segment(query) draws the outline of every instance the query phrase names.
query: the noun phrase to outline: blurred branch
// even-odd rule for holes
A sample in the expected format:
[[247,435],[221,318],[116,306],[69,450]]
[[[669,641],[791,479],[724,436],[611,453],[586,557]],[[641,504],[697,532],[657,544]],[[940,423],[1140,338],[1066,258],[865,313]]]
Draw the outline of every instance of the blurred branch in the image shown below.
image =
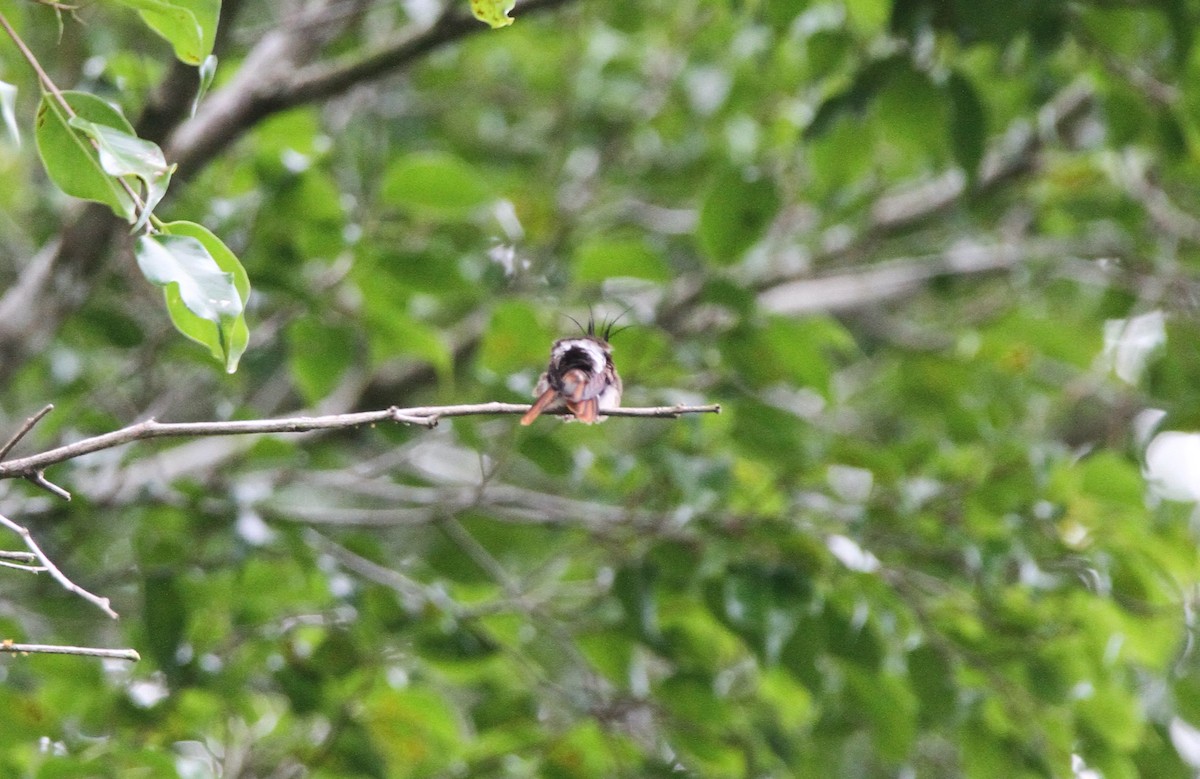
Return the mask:
[[758,297],[759,303],[764,309],[777,313],[791,315],[859,309],[912,294],[934,280],[942,277],[979,275],[1010,270],[1034,257],[1090,256],[1105,257],[1119,253],[1121,248],[1103,240],[1092,246],[1054,240],[1031,240],[1021,243],[1003,243],[991,245],[962,244],[930,257],[899,258],[859,268],[848,272],[781,282],[763,290]]
[[1145,160],[1138,159],[1136,155],[1128,153],[1123,156],[1119,169],[1120,183],[1132,197],[1139,202],[1156,225],[1172,237],[1194,243],[1200,243],[1200,219],[1177,206],[1162,188],[1155,183]]
[[91,656],[109,659],[118,659],[136,662],[140,660],[140,656],[134,649],[110,649],[59,645],[25,644],[16,643],[9,640],[2,640],[0,644],[0,652],[19,654],[30,654],[37,653]]
[[[778,312],[794,314],[848,309],[910,294],[932,279],[951,274],[975,274],[1011,267],[1019,253],[1006,246],[953,249],[935,256],[935,262],[909,258],[873,264],[861,261],[881,239],[900,233],[952,209],[968,199],[993,192],[1035,168],[1040,151],[1055,138],[1072,138],[1095,104],[1095,90],[1082,81],[1062,89],[1039,110],[1036,123],[1027,118],[1016,121],[988,148],[974,184],[962,170],[955,167],[932,179],[898,186],[882,194],[871,206],[866,224],[850,237],[824,241],[824,247],[816,251],[804,271],[769,275],[751,280],[749,286],[759,291],[765,306]],[[659,324],[670,329],[686,319],[703,286],[687,278],[678,282],[659,312]],[[807,267],[847,263],[851,259],[858,261],[854,270],[823,278],[812,278]],[[845,228],[840,225],[825,233],[826,238]]]
[[[395,422],[433,428],[442,417],[525,414],[530,408],[528,404],[491,403],[421,407],[402,409],[395,406],[382,410],[311,417],[303,416],[280,419],[174,423],[164,423],[151,419],[104,434],[84,439],[37,454],[0,463],[0,479],[21,477],[40,480],[43,468],[88,454],[133,442],[157,438],[300,433],[318,430],[344,429],[385,422]],[[676,406],[610,409],[605,411],[606,416],[654,418],[675,418],[687,414],[720,412],[720,405]],[[568,411],[554,412],[561,416],[570,416]]]
[[[884,236],[900,231],[951,208],[966,196],[977,196],[997,189],[1015,177],[1033,169],[1039,152],[1053,139],[1072,136],[1079,122],[1087,116],[1095,102],[1095,90],[1082,82],[1077,82],[1060,91],[1039,110],[1036,127],[1027,120],[1015,121],[1002,136],[992,144],[980,165],[977,180],[972,187],[967,176],[959,169],[955,168],[930,181],[898,187],[880,197],[870,209],[870,221],[859,240]],[[846,252],[840,247],[835,253],[840,255]]]
[[[286,87],[286,94],[280,97],[295,104],[323,99],[342,92],[356,84],[373,79],[407,65],[418,58],[447,43],[488,29],[470,14],[447,11],[430,27],[417,35],[403,34],[368,53],[352,55],[339,61],[310,66],[295,73]],[[566,5],[575,0],[528,0],[517,5],[516,12],[521,16]]]
[[[228,85],[210,96],[195,117],[181,125],[173,135],[167,149],[167,158],[179,163],[181,175],[187,175],[205,163],[265,117],[295,106],[324,100],[355,86],[407,67],[429,53],[451,43],[490,29],[468,13],[453,11],[443,14],[433,25],[414,34],[407,30],[373,52],[352,54],[333,62],[312,62],[321,38],[308,21],[276,29],[262,37]],[[517,11],[521,16],[566,5],[574,0],[531,0],[518,4]]]
[[[20,536],[32,554],[45,570],[65,589],[94,604],[112,618],[116,619],[118,615],[111,607],[109,599],[97,596],[72,582],[45,554],[27,529],[0,514],[0,524]],[[33,567],[25,569],[37,573]]]

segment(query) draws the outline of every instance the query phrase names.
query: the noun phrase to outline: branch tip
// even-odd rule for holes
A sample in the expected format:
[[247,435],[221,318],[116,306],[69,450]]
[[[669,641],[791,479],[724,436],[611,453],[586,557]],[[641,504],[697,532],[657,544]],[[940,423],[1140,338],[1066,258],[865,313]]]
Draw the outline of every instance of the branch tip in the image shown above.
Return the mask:
[[32,483],[61,498],[69,502],[72,497],[69,491],[50,481],[46,478],[43,470],[38,470],[30,474],[26,474],[25,478]]
[[38,412],[25,420],[21,426],[0,449],[0,460],[3,460],[15,445],[43,418],[54,409],[54,404],[47,404]]

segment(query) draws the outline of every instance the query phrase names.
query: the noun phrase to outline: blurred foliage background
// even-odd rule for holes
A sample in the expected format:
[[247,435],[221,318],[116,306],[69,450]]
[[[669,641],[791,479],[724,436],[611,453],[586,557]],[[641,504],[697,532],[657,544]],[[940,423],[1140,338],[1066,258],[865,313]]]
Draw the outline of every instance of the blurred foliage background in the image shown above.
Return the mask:
[[[46,578],[0,569],[0,638],[137,648],[140,663],[0,654],[0,769],[6,776],[375,777],[1195,776],[1200,767],[1200,657],[1195,653],[1200,429],[1200,54],[1195,0],[978,3],[974,0],[534,0],[516,5],[514,25],[493,31],[470,17],[465,0],[224,1],[215,85],[188,120],[196,77],[123,6],[90,2],[70,13],[19,0],[0,5],[58,84],[103,96],[181,165],[164,214],[203,223],[239,254],[253,283],[250,346],[233,376],[172,330],[157,290],[138,276],[125,230],[99,209],[75,204],[48,184],[29,138],[0,146],[0,416],[7,431],[48,402],[57,408],[17,450],[24,454],[151,417],[171,421],[239,419],[431,404],[527,400],[553,341],[591,311],[635,324],[613,342],[629,405],[721,402],[721,416],[519,427],[514,417],[446,419],[436,430],[383,427],[322,435],[143,443],[61,464],[47,474],[75,494],[69,505],[21,482],[4,482],[3,514],[29,527],[68,576],[114,600],[116,623]],[[38,85],[8,40],[0,48],[0,79],[17,84],[21,126],[31,130]]]

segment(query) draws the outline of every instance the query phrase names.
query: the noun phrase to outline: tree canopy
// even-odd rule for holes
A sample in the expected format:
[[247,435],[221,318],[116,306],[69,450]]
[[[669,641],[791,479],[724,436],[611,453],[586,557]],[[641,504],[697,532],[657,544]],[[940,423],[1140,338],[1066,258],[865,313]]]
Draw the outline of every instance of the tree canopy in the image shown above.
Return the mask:
[[[7,776],[442,777],[748,776],[1193,777],[1200,768],[1200,659],[1195,650],[1200,468],[1200,56],[1200,2],[897,0],[408,0],[117,0],[76,4],[0,1],[0,443],[0,616],[0,772]],[[518,425],[555,339],[621,316],[612,350],[631,412],[591,426],[546,417]]]

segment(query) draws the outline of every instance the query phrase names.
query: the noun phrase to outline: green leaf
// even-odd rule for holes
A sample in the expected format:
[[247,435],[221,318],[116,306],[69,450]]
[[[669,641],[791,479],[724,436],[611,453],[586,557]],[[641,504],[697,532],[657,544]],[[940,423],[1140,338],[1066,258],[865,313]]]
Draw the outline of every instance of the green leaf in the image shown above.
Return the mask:
[[494,196],[492,190],[473,168],[458,158],[442,152],[419,152],[399,158],[388,168],[383,177],[381,197],[386,204],[428,212],[443,216],[463,216],[491,201]]
[[500,377],[505,377],[522,370],[543,370],[548,360],[551,337],[539,324],[533,305],[520,301],[504,301],[494,307],[491,320],[483,336],[479,352],[479,365]]
[[507,15],[513,8],[516,0],[470,0],[470,6],[474,17],[488,24],[495,30],[512,24],[514,20]]
[[138,11],[145,24],[171,44],[178,59],[190,65],[200,65],[212,52],[221,5],[219,0],[116,0],[122,4]]
[[182,301],[192,313],[214,323],[236,316],[240,311],[240,302],[231,274],[221,271],[215,261],[199,241],[192,238],[165,235],[157,237],[145,236],[139,242],[137,257],[139,265],[147,279],[160,286],[178,284]]
[[661,256],[652,250],[640,239],[601,239],[588,241],[577,248],[575,259],[575,279],[581,283],[602,282],[615,277],[627,277],[644,279],[652,281],[668,281],[671,276],[669,268]]
[[17,94],[17,86],[0,80],[0,116],[10,137],[15,145],[20,145],[20,133],[19,126],[16,120],[14,108]]
[[140,213],[134,227],[137,232],[148,220],[154,208],[166,193],[175,165],[168,165],[158,144],[138,138],[134,135],[76,116],[69,120],[70,126],[81,131],[96,143],[100,165],[107,174],[119,178],[131,176],[141,180],[145,186]]
[[372,360],[377,364],[397,355],[406,355],[426,361],[433,367],[440,380],[448,383],[453,377],[452,356],[440,332],[426,324],[398,311],[381,311],[377,309],[368,312],[372,339],[370,344]]
[[701,207],[697,235],[701,247],[710,260],[722,265],[734,264],[760,238],[780,207],[780,197],[773,182],[764,177],[750,178],[736,169],[728,169],[715,176],[709,187]]
[[244,307],[249,295],[249,281],[239,261],[218,238],[201,226],[190,222],[175,222],[164,225],[162,235],[140,237],[134,251],[140,268],[148,280],[164,288],[168,312],[176,328],[185,336],[208,347],[215,358],[221,361],[229,373],[234,372],[248,342],[248,330],[244,317]]
[[984,106],[971,81],[960,73],[954,71],[947,82],[946,90],[951,102],[950,131],[955,158],[972,180],[976,175],[986,147],[987,119]]
[[198,67],[199,84],[191,105],[189,116],[194,116],[201,100],[203,99],[208,92],[215,78],[218,64],[218,59],[215,55],[209,54]]
[[328,396],[337,386],[346,370],[353,364],[357,350],[357,342],[353,331],[349,328],[327,326],[310,317],[297,320],[288,329],[288,339],[290,350],[289,364],[294,382],[306,402],[312,404]]
[[[36,115],[35,137],[40,156],[49,177],[62,191],[71,196],[108,205],[118,215],[131,222],[135,219],[133,202],[115,179],[106,172],[100,160],[100,154],[84,132],[70,126],[70,118],[52,96],[44,95]],[[88,93],[67,91],[60,93],[78,118],[114,129],[130,136],[136,136],[133,128],[117,110],[101,99]]]
[[181,591],[177,577],[164,571],[147,574],[143,580],[143,622],[147,640],[145,645],[153,659],[163,671],[172,674],[178,669],[177,650],[182,640],[188,619],[187,603]]

